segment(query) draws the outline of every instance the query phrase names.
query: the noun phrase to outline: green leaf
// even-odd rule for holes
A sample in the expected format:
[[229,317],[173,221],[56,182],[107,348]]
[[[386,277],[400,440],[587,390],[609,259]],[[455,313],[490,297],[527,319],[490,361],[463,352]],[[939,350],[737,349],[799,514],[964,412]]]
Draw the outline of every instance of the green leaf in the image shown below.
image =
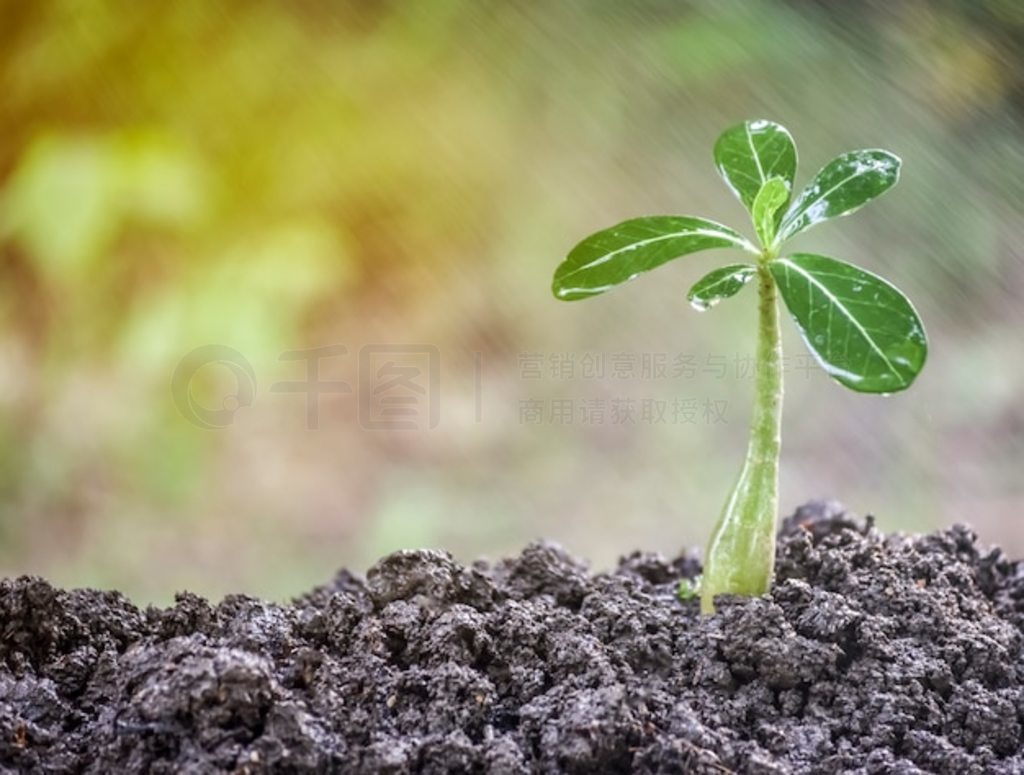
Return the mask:
[[794,202],[784,216],[779,229],[780,239],[784,240],[820,222],[852,213],[896,184],[899,178],[901,160],[892,153],[882,150],[862,150],[842,154],[822,168]]
[[850,264],[820,255],[800,253],[774,260],[768,264],[783,298],[807,345],[825,370],[840,383],[859,392],[890,393],[908,388],[923,367],[927,354],[927,342],[923,326],[911,303],[900,291],[885,280]]
[[591,235],[577,245],[555,271],[552,288],[554,295],[561,300],[578,300],[599,294],[680,256],[711,248],[736,247],[757,253],[755,248],[737,232],[723,225],[700,218],[684,216],[653,216],[632,219]]
[[757,273],[756,267],[749,264],[731,264],[712,271],[696,282],[690,290],[687,297],[691,305],[699,311],[704,311],[716,305],[721,301],[738,293]]
[[778,212],[789,200],[790,189],[786,181],[779,177],[772,177],[764,184],[754,200],[752,211],[752,218],[759,238],[764,246],[771,245],[775,236]]
[[714,147],[715,162],[719,172],[729,187],[749,211],[753,211],[754,200],[766,182],[773,177],[781,177],[788,185],[788,190],[792,190],[797,164],[797,154],[795,144],[787,129],[776,123],[764,120],[754,120],[733,126],[721,134]]

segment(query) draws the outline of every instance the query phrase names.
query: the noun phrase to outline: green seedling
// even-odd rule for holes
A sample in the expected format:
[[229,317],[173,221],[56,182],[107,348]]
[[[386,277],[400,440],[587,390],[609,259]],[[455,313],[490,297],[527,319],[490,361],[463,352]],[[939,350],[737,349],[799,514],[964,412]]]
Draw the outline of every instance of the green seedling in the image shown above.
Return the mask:
[[852,213],[897,183],[901,159],[885,150],[861,150],[842,154],[824,166],[795,199],[791,199],[797,164],[797,151],[789,131],[774,122],[749,121],[726,130],[715,143],[714,156],[719,174],[750,213],[759,246],[727,226],[702,218],[686,216],[636,217],[585,238],[554,271],[553,293],[560,300],[579,300],[601,294],[673,259],[710,248],[735,248],[750,254],[751,260],[717,268],[692,285],[687,299],[701,312],[740,292],[749,283],[756,281],[759,299],[755,394],[748,451],[736,483],[727,500],[707,547],[700,593],[702,613],[713,613],[716,594],[761,595],[770,587],[774,564],[782,401],[782,352],[777,299],[780,295],[811,353],[826,372],[839,383],[858,392],[888,394],[909,388],[926,361],[927,341],[922,322],[908,299],[888,281],[846,262],[813,253],[783,253],[786,241],[818,223]]

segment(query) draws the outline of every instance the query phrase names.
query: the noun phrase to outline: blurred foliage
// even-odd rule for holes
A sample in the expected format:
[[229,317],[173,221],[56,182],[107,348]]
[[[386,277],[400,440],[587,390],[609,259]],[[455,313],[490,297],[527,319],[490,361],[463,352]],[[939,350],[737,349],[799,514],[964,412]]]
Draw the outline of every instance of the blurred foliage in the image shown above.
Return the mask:
[[[852,3],[835,0],[597,0],[587,3],[475,0],[122,3],[0,0],[0,570],[45,573],[64,583],[116,585],[143,599],[167,600],[176,587],[284,595],[323,578],[342,562],[364,567],[382,552],[404,545],[445,544],[465,557],[511,550],[542,533],[603,564],[637,544],[669,550],[703,540],[742,451],[750,383],[702,376],[681,385],[520,379],[518,354],[596,351],[734,352],[753,317],[739,300],[712,313],[729,319],[732,335],[688,312],[683,296],[700,267],[678,267],[678,283],[635,284],[587,311],[549,300],[549,273],[576,237],[614,220],[649,212],[705,212],[732,223],[740,213],[715,176],[705,149],[727,123],[763,115],[790,126],[804,152],[801,182],[837,147],[890,146],[905,156],[905,181],[882,209],[865,215],[872,237],[830,226],[835,252],[881,270],[917,300],[935,346],[920,387],[906,400],[849,399],[818,376],[791,382],[784,467],[784,504],[827,493],[909,528],[962,518],[1024,551],[1008,520],[1024,501],[1018,470],[1024,446],[1019,339],[1024,272],[1021,251],[1024,12],[1015,0],[952,0]],[[434,342],[444,355],[443,424],[435,431],[407,434],[360,431],[349,399],[323,399],[323,428],[307,431],[301,398],[268,398],[271,382],[300,376],[278,357],[284,350],[344,342],[353,354],[332,367],[337,378],[354,380],[354,353],[364,343]],[[676,395],[680,391],[729,401],[729,427],[522,426],[515,409],[522,398]],[[177,414],[167,388],[176,364],[192,347],[223,343],[244,352],[259,373],[260,397],[224,432],[201,431]],[[474,422],[473,352],[485,362],[483,422]]]

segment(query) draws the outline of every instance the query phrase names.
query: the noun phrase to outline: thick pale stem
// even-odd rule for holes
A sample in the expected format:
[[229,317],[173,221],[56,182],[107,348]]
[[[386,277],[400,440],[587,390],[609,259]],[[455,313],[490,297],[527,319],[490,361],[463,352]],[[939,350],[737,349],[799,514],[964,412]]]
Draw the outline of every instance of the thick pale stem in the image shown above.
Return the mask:
[[756,360],[756,390],[749,447],[737,482],[726,502],[707,549],[701,586],[701,612],[707,614],[714,613],[714,596],[721,594],[759,596],[769,589],[774,567],[776,526],[778,507],[778,465],[781,443],[780,433],[783,391],[781,362],[782,354],[776,286],[764,259],[758,268],[759,290],[759,324]]

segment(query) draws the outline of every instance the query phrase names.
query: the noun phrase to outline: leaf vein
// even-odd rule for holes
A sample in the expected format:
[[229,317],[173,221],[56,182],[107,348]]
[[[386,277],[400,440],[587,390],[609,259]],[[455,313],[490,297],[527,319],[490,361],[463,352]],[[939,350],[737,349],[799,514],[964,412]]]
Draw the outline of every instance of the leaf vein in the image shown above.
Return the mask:
[[[892,374],[902,381],[903,377],[896,369],[885,353],[879,347],[874,340],[860,323],[827,288],[810,273],[788,259],[782,259],[783,267],[791,268],[805,278],[809,286],[815,286],[822,295],[833,303],[849,322],[851,327],[859,331],[871,350],[866,352],[865,367],[870,358],[870,352],[873,351],[885,364]],[[844,345],[844,352],[849,353],[848,344],[850,328],[848,328],[846,341]],[[812,317],[808,316],[808,326],[810,326]]]
[[693,229],[665,234],[633,242],[610,251],[583,265],[576,267],[562,275],[561,279],[564,280],[576,274],[606,263],[621,254],[648,245],[667,240],[692,236],[700,236],[723,239],[736,246],[744,247],[743,241],[726,232],[721,232],[705,229]]

